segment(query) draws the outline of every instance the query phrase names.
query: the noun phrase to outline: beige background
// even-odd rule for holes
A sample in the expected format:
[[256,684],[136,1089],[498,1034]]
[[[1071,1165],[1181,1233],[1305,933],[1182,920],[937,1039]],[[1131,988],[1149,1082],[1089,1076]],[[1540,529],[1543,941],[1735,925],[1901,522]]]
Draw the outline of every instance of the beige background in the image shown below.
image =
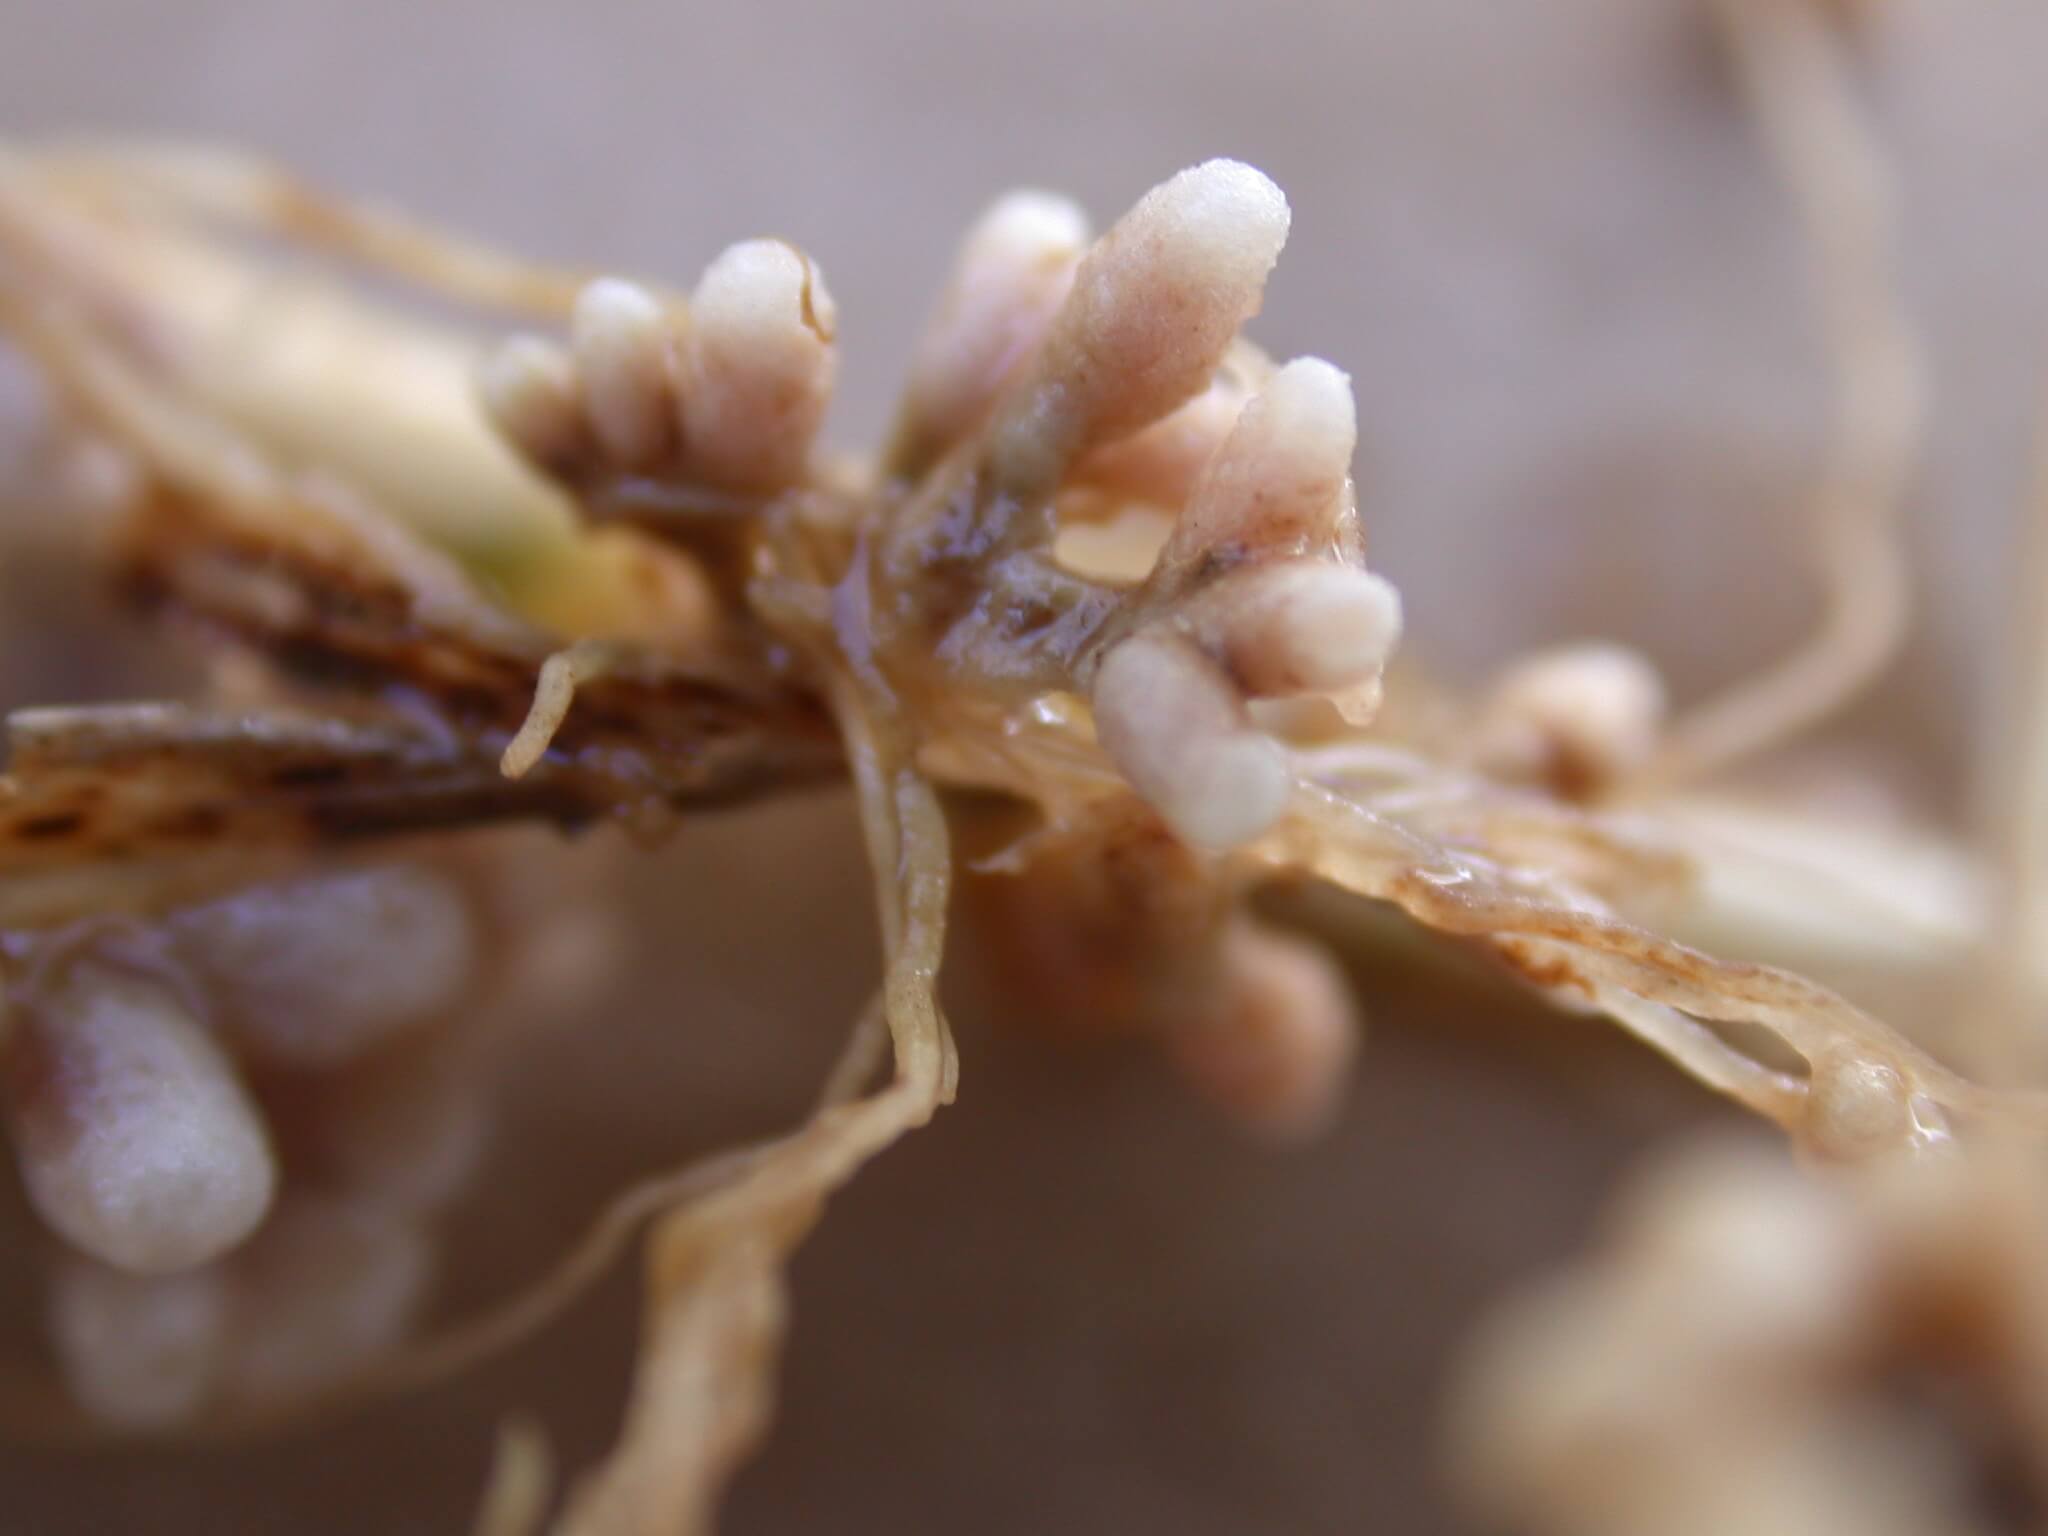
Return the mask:
[[[0,122],[22,134],[112,132],[218,138],[271,152],[318,178],[540,255],[685,279],[732,237],[786,233],[822,260],[843,312],[842,443],[871,435],[954,235],[997,190],[1029,182],[1073,192],[1105,218],[1173,168],[1221,152],[1252,159],[1288,188],[1296,230],[1255,333],[1277,353],[1323,352],[1353,372],[1364,422],[1362,485],[1379,564],[1407,591],[1415,645],[1452,672],[1472,673],[1516,644],[1602,631],[1649,643],[1683,688],[1701,687],[1782,646],[1806,610],[1784,533],[1824,402],[1791,227],[1727,93],[1694,0],[1406,0],[1312,4],[647,4],[0,1]],[[1579,1236],[1590,1201],[1626,1152],[1690,1099],[1626,1050],[1581,1051],[1590,1033],[1497,1001],[1445,1005],[1431,987],[1377,972],[1364,982],[1380,1021],[1352,1115],[1327,1143],[1284,1154],[1242,1146],[1139,1057],[1078,1058],[991,1028],[967,997],[964,1103],[856,1185],[802,1261],[783,1429],[737,1493],[732,1530],[1455,1530],[1436,1485],[1431,1428],[1446,1349],[1486,1295]],[[501,1181],[459,1224],[460,1272],[509,1277],[538,1259],[624,1173],[793,1113],[870,967],[848,819],[832,800],[692,833],[645,869],[648,954],[610,1011],[554,1041],[521,1083]],[[1953,795],[2048,348],[2047,7],[1992,0],[1903,0],[1872,48],[1873,98],[1905,176],[1910,284],[1935,346],[1938,418],[1917,524],[1931,613],[1914,663],[1862,717],[1911,730],[1934,790]],[[541,1410],[579,1456],[603,1441],[631,1333],[631,1289],[623,1278],[549,1339],[445,1392],[357,1417],[331,1436],[185,1455],[5,1456],[9,1530],[459,1530],[498,1413]]]

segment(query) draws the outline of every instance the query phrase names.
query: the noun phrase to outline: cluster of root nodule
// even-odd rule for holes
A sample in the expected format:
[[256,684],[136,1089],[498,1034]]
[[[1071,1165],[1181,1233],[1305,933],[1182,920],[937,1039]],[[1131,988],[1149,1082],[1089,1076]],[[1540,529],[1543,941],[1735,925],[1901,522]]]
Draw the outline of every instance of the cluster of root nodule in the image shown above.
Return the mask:
[[[1037,193],[1005,198],[974,228],[918,348],[895,431],[872,466],[825,463],[814,446],[834,375],[834,310],[814,262],[782,242],[746,242],[716,260],[687,300],[607,278],[580,290],[564,340],[514,339],[482,364],[479,394],[499,432],[582,518],[666,542],[718,604],[712,621],[554,636],[564,648],[541,665],[527,612],[498,613],[482,585],[333,463],[309,486],[304,433],[277,446],[178,353],[178,328],[131,323],[178,298],[123,270],[111,237],[84,273],[98,286],[31,303],[75,275],[45,181],[0,156],[0,254],[31,275],[3,310],[88,424],[130,456],[158,517],[135,547],[157,591],[319,679],[405,700],[423,773],[579,774],[575,815],[732,786],[696,737],[752,700],[838,721],[876,871],[887,981],[811,1123],[675,1184],[664,1184],[643,1372],[620,1452],[570,1511],[570,1530],[691,1527],[765,1419],[782,1261],[837,1183],[952,1096],[955,1061],[933,993],[954,863],[939,788],[1025,810],[977,862],[1005,915],[993,928],[1027,1004],[1155,1034],[1198,1085],[1251,1125],[1298,1131],[1329,1113],[1355,1045],[1354,1007],[1327,954],[1250,916],[1249,889],[1274,877],[1316,877],[1473,942],[1567,1005],[1605,1010],[1694,1073],[1840,1159],[1935,1149],[1973,1118],[2021,1117],[1822,989],[1779,972],[1712,960],[1624,921],[1627,900],[1685,879],[1686,851],[1599,809],[1657,750],[1663,703],[1654,673],[1626,652],[1575,647],[1514,668],[1480,702],[1401,715],[1382,675],[1401,623],[1394,589],[1370,570],[1350,470],[1356,423],[1346,376],[1312,357],[1275,365],[1242,339],[1289,224],[1279,190],[1246,165],[1211,161],[1164,182],[1097,240],[1072,205]],[[7,967],[17,1149],[49,1225],[100,1264],[181,1271],[174,1282],[95,1277],[58,1309],[59,1337],[108,1340],[123,1306],[145,1347],[72,1362],[82,1396],[168,1420],[224,1380],[239,1274],[293,1187],[287,1150],[355,1060],[382,1059],[471,943],[459,921],[396,919],[434,880],[382,870],[171,906],[125,928],[25,936]],[[318,226],[389,258],[391,232],[339,211]],[[494,706],[508,678],[534,687],[535,711],[515,737]],[[478,814],[560,814],[561,801],[466,794]],[[436,283],[480,267],[411,237]],[[864,1097],[882,1028],[896,1049],[893,1083]],[[162,1360],[142,1386],[107,1385],[123,1360]],[[361,989],[337,983],[368,950],[387,951]],[[265,1100],[271,1080],[318,1081],[289,1106]],[[227,178],[245,214],[272,184]],[[401,753],[386,797],[419,789]]]
[[1260,1124],[1312,1124],[1332,1102],[1352,1035],[1348,1004],[1326,959],[1238,913],[1230,852],[1263,837],[1287,814],[1295,771],[1263,708],[1323,699],[1333,729],[1370,719],[1401,619],[1394,589],[1367,568],[1350,471],[1357,427],[1347,378],[1313,357],[1274,366],[1240,337],[1287,234],[1288,208],[1277,187],[1249,166],[1219,160],[1188,170],[1150,193],[1096,241],[1073,204],[1036,192],[1004,198],[974,227],[915,355],[903,406],[883,461],[867,472],[811,472],[808,451],[832,375],[832,307],[813,264],[775,241],[740,244],[714,262],[686,305],[607,278],[577,300],[566,347],[521,337],[486,368],[486,398],[507,436],[603,515],[627,515],[700,545],[735,504],[755,510],[754,616],[771,625],[815,618],[831,644],[887,690],[886,727],[942,782],[1012,792],[1044,810],[1044,822],[1005,857],[1038,937],[1090,962],[1044,973],[1045,1003],[1065,1009],[1103,986],[1121,993],[1120,1020],[1165,1034],[1195,1079]]
[[131,1432],[275,1413],[347,1381],[401,1341],[427,1299],[436,1261],[435,1217],[477,1174],[488,1131],[488,1065],[531,1008],[563,1007],[592,986],[605,941],[589,912],[560,919],[535,907],[534,860],[565,872],[559,855],[516,838],[510,846],[313,866],[207,894],[186,892],[139,914],[7,936],[5,1116],[24,1191],[51,1238],[46,1294],[49,1339],[72,1399],[96,1421]]

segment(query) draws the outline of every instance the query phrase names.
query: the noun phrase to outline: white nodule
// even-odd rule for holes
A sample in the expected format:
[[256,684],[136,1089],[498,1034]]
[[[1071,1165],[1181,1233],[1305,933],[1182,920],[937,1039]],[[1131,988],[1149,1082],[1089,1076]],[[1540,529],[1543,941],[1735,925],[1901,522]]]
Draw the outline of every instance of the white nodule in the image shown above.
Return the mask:
[[1222,541],[1243,552],[1312,553],[1330,540],[1347,505],[1346,490],[1356,439],[1355,406],[1348,376],[1320,358],[1298,358],[1281,367],[1247,403],[1196,485],[1162,560],[1168,569],[1186,566]]
[[681,404],[684,450],[691,467],[712,481],[747,488],[769,488],[800,476],[830,396],[835,366],[836,310],[817,267],[794,247],[780,240],[758,239],[730,246],[708,266],[692,296],[690,322],[683,341]]
[[165,985],[103,967],[80,964],[54,986],[18,1008],[9,1047],[17,1054],[8,1107],[24,1183],[32,1203],[52,1228],[78,1249],[118,1268],[141,1274],[192,1269],[240,1243],[261,1221],[274,1195],[277,1173],[262,1123],[226,1056]]
[[642,287],[618,278],[601,278],[587,285],[577,297],[571,320],[571,339],[580,370],[590,423],[605,453],[622,468],[645,469],[659,462],[673,447],[676,428],[669,376],[671,339],[667,318],[659,301]]
[[1105,657],[1094,681],[1093,700],[1100,742],[1137,791],[1188,843],[1219,850],[1247,842],[1268,830],[1284,811],[1291,781],[1283,749],[1250,724],[1226,677],[1181,637],[1140,634],[1117,645]]
[[1808,1144],[1824,1155],[1845,1160],[1867,1160],[1880,1152],[1901,1150],[1908,1145],[1915,1129],[1909,1092],[1900,1073],[1890,1064],[1848,1050],[1825,1054],[1813,1062],[1803,1128]]
[[558,466],[575,458],[583,445],[583,425],[576,369],[564,349],[538,336],[516,334],[485,353],[477,379],[484,408],[508,441],[528,458],[543,466]]
[[1312,690],[1329,691],[1352,687],[1373,677],[1385,665],[1398,639],[1402,622],[1400,599],[1392,585],[1371,572],[1340,566],[1305,566],[1281,627],[1282,642],[1291,652],[1293,662]]
[[1076,456],[1135,432],[1179,407],[1205,389],[1238,330],[1258,310],[1266,278],[1286,238],[1289,210],[1279,189],[1259,172],[1238,162],[1217,159],[1184,171],[1147,193],[1086,254],[1035,363],[1006,405],[992,443],[992,462],[1001,478],[1033,482],[1028,490]]
[[1075,266],[1088,242],[1087,220],[1078,206],[1065,198],[1022,190],[1003,197],[977,222],[964,241],[951,279],[914,352],[905,391],[904,432],[926,454],[963,436],[982,416],[1015,366],[1038,344],[1067,291]]
[[1252,569],[1219,583],[1205,598],[1205,627],[1248,692],[1256,697],[1283,697],[1351,690],[1378,677],[1398,640],[1402,621],[1399,593],[1381,577],[1356,567],[1313,561],[1290,561]]
[[1508,669],[1489,693],[1476,728],[1476,753],[1485,768],[1509,778],[1540,776],[1559,762],[1598,789],[1645,765],[1657,750],[1666,713],[1666,692],[1657,670],[1639,653],[1618,645],[1590,643],[1561,647],[1529,657]]
[[373,869],[333,871],[252,887],[177,913],[170,920],[182,952],[207,983],[224,1026],[240,1048],[266,1061],[298,1067],[328,1067],[357,1057],[396,1034],[420,1026],[453,1005],[475,971],[477,938],[463,894],[451,881],[420,867],[390,866]]
[[1247,163],[1219,157],[1181,171],[1145,195],[1128,216],[1136,227],[1151,235],[1170,234],[1188,256],[1192,268],[1206,280],[1256,300],[1256,291],[1276,262],[1287,237],[1292,215],[1283,192],[1271,179]]

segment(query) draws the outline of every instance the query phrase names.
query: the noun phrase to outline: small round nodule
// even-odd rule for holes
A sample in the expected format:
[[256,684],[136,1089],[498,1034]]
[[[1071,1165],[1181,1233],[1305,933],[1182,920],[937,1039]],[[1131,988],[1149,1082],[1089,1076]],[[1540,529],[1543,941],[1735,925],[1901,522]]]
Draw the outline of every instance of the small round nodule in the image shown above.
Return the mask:
[[1650,761],[1660,742],[1667,704],[1662,678],[1645,658],[1625,647],[1595,643],[1564,646],[1528,657],[1506,670],[1492,689],[1475,724],[1475,752],[1482,769],[1507,779],[1546,781],[1554,791],[1574,799],[1595,798]]
[[8,1116],[27,1195],[43,1219],[73,1246],[119,1269],[161,1274],[196,1267],[235,1246],[259,1224],[270,1205],[276,1182],[275,1162],[258,1114],[221,1049],[164,984],[102,967],[79,964],[48,990],[16,1004],[6,1078]]
[[1360,1037],[1359,1017],[1349,986],[1333,958],[1320,945],[1244,921],[1226,939],[1214,1011],[1209,1017],[1178,1022],[1167,1040],[1175,1063],[1192,1083],[1246,1128],[1277,1138],[1300,1139],[1325,1130],[1340,1109]]
[[1825,1054],[1813,1063],[1803,1129],[1807,1142],[1823,1156],[1856,1161],[1886,1151],[1906,1148],[1913,1134],[1914,1124],[1907,1086],[1898,1071],[1886,1062],[1851,1052]]

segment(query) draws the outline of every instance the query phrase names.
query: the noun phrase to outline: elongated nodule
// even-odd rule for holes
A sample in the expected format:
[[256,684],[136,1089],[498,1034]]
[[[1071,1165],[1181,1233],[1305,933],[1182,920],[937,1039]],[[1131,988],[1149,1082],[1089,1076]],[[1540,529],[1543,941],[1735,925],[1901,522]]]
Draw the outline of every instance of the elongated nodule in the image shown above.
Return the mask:
[[447,879],[418,867],[396,866],[372,869],[331,871],[249,888],[176,914],[171,923],[182,954],[206,983],[221,1023],[237,1046],[253,1059],[300,1068],[337,1066],[450,1008],[475,972],[477,938],[461,892]]
[[1218,850],[1244,843],[1266,831],[1284,811],[1291,783],[1284,749],[1252,725],[1230,681],[1212,661],[1180,635],[1144,632],[1121,642],[1106,654],[1094,682],[1092,697],[1099,742],[1138,793],[1189,843]]
[[975,225],[964,240],[950,280],[914,352],[906,383],[898,454],[911,462],[901,467],[914,471],[930,456],[962,438],[977,425],[1014,369],[1041,341],[1069,286],[1088,241],[1087,220],[1077,204],[1050,194],[1020,190],[999,200]]
[[602,278],[583,288],[575,303],[571,325],[572,346],[580,371],[590,425],[606,455],[619,467],[641,471],[657,465],[674,451],[677,430],[671,378],[675,342],[667,315],[654,297],[638,285],[615,278]]
[[271,1203],[278,1175],[258,1114],[220,1049],[165,985],[101,966],[81,963],[48,990],[14,1005],[8,1044],[7,1110],[29,1199],[53,1229],[86,1254],[133,1273],[163,1273],[195,1267],[235,1246],[259,1224]]
[[592,452],[576,368],[565,349],[537,335],[515,335],[485,354],[477,380],[485,413],[516,448],[537,464],[553,472],[567,472],[587,460]]
[[1331,541],[1346,504],[1346,488],[1356,441],[1355,404],[1347,375],[1318,358],[1297,358],[1278,369],[1247,404],[1197,484],[1160,559],[1163,571],[1186,565],[1222,542],[1246,556],[1320,553]]
[[682,345],[681,411],[684,451],[691,468],[713,483],[751,490],[773,489],[800,479],[831,395],[835,366],[836,311],[816,266],[796,248],[780,240],[756,239],[731,246],[708,266],[691,298],[689,319]]
[[1084,257],[1035,362],[1006,400],[990,453],[996,478],[1020,489],[1050,489],[1071,458],[1149,425],[1204,390],[1239,329],[1259,308],[1265,281],[1286,238],[1290,213],[1280,189],[1261,173],[1236,161],[1214,160],[1184,171],[1145,195]]

